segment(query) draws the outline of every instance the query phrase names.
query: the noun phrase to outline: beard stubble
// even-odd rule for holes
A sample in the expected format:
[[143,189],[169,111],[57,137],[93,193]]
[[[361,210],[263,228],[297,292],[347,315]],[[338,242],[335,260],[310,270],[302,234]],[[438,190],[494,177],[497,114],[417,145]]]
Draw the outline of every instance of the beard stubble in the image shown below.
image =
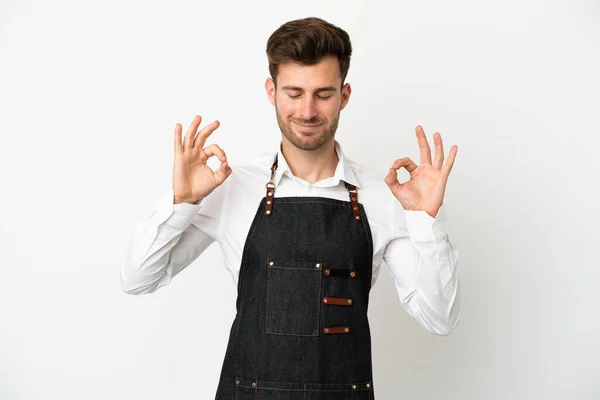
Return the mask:
[[[314,124],[320,122],[316,117],[308,120],[292,119],[284,119],[280,114],[276,103],[275,108],[277,121],[282,134],[296,147],[302,150],[313,151],[320,148],[334,138],[339,122],[339,118],[341,110],[339,110],[333,121],[327,125],[324,124],[320,126],[325,126],[325,130],[315,132],[309,135],[295,132],[291,126],[292,122],[297,122],[303,124]],[[310,140],[303,140],[303,138],[307,138]]]

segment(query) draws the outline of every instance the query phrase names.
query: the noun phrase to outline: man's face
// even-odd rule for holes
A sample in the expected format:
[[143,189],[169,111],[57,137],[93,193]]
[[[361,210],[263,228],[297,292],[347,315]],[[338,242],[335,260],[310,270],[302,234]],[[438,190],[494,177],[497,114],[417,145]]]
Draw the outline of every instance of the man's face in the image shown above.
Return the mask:
[[266,83],[266,87],[271,103],[275,106],[277,121],[284,137],[296,147],[303,150],[316,150],[334,138],[338,124],[340,112],[346,105],[349,99],[351,91],[350,85],[346,83],[342,89],[338,59],[334,57],[326,57],[317,64],[308,66],[291,63],[280,64],[277,77],[277,88],[269,77]]

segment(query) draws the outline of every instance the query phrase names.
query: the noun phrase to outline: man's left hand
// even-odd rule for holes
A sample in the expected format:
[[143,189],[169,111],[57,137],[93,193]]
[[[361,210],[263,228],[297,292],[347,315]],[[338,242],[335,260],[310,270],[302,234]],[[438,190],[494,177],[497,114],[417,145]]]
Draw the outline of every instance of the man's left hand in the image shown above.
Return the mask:
[[[435,157],[432,165],[430,147],[422,127],[420,125],[416,127],[416,134],[420,150],[420,165],[418,166],[408,157],[396,160],[384,180],[394,195],[401,203],[405,210],[421,210],[426,212],[431,216],[435,218],[442,203],[448,178],[456,156],[458,146],[452,146],[445,163],[441,136],[437,131],[434,135]],[[410,180],[404,183],[400,183],[397,178],[397,172],[398,168],[405,168],[410,174]]]

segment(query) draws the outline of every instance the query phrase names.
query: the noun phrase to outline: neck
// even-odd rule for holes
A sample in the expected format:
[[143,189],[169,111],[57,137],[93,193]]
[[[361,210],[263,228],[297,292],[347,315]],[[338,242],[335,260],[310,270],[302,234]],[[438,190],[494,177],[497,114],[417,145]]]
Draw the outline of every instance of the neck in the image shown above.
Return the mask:
[[334,175],[338,162],[338,157],[335,148],[335,144],[334,139],[330,140],[318,149],[309,151],[300,149],[296,147],[283,136],[281,144],[281,150],[290,169],[293,175],[311,184]]

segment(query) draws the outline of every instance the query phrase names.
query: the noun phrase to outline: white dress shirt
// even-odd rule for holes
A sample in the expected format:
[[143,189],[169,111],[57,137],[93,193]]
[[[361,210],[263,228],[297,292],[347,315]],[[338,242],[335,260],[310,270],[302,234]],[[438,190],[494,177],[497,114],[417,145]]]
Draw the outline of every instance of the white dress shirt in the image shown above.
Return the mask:
[[[460,303],[457,267],[458,249],[451,243],[444,229],[445,213],[443,204],[435,218],[422,211],[404,210],[400,202],[395,198],[382,177],[374,175],[360,165],[346,158],[340,144],[336,140],[335,147],[339,160],[333,176],[311,184],[293,175],[280,149],[278,153],[278,166],[275,176],[275,198],[293,196],[324,197],[350,201],[344,181],[357,186],[358,200],[364,207],[371,230],[373,242],[372,287],[376,281],[383,260],[389,266],[402,307],[429,332],[439,335],[448,335],[458,324]],[[231,166],[232,172],[226,181],[208,196],[195,204],[173,204],[173,189],[168,189],[153,212],[139,221],[121,271],[121,284],[124,291],[131,294],[150,293],[167,284],[215,241],[219,243],[224,259],[224,264],[237,286],[243,247],[258,206],[266,192],[265,185],[270,179],[270,171],[276,152],[265,153],[249,162]]]

